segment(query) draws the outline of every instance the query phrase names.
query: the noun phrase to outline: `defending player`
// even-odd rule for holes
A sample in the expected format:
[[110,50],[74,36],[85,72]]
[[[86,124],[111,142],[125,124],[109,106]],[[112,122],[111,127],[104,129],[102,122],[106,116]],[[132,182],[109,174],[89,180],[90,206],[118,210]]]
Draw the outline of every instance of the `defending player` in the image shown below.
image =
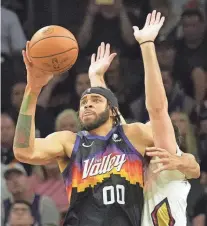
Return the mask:
[[[181,156],[182,153],[177,146],[174,129],[168,113],[168,104],[160,70],[157,59],[155,50],[154,41],[158,33],[164,22],[164,19],[158,11],[158,14],[155,10],[147,16],[146,22],[144,28],[140,31],[138,27],[134,27],[134,36],[140,45],[142,53],[145,73],[145,79],[146,107],[149,114],[150,122],[153,134],[153,138],[155,146],[164,149],[155,150],[149,149],[148,155],[152,157],[154,156],[159,157],[153,159],[146,170],[145,177],[144,199],[145,198],[142,226],[157,226],[161,225],[166,226],[183,226],[187,224],[186,217],[187,197],[190,190],[190,185],[186,179],[185,175],[174,168],[170,171],[168,170],[162,171],[166,169],[168,164],[172,164],[173,158],[169,161],[170,154]],[[156,176],[153,171],[159,172]],[[157,164],[155,167],[152,163]]]
[[[128,124],[121,126],[117,109],[118,105],[116,97],[107,89],[96,87],[90,89],[83,93],[80,103],[80,107],[79,116],[85,131],[77,134],[67,131],[54,133],[45,138],[35,139],[34,133],[35,129],[34,121],[36,104],[38,96],[43,86],[51,79],[52,75],[41,72],[30,62],[28,54],[28,43],[27,50],[23,54],[27,70],[27,84],[17,124],[14,145],[14,151],[15,155],[18,160],[32,164],[45,164],[55,159],[57,160],[65,181],[70,207],[64,225],[75,225],[106,226],[119,225],[128,226],[141,225],[141,215],[143,208],[143,157],[146,148],[153,145],[151,126],[138,123]],[[114,56],[107,55],[110,51],[103,52],[99,51],[99,57],[108,56],[109,62]]]
[[[154,44],[153,43],[164,20],[160,18],[160,13],[152,12],[154,13],[148,15],[145,26],[140,32],[137,27],[134,27],[134,36],[141,45],[141,46],[145,69],[145,81],[146,103],[150,118],[151,125],[154,136],[154,141],[158,148],[147,148],[147,154],[152,157],[160,157],[152,160],[145,171],[144,184],[145,182],[144,193],[145,200],[142,224],[142,226],[146,226],[163,225],[163,226],[174,225],[179,226],[186,225],[186,216],[187,196],[190,189],[190,185],[185,178],[199,177],[199,166],[192,155],[182,153],[176,145],[175,133],[167,109],[167,101],[161,75],[157,61]],[[90,73],[97,74],[96,83],[106,88],[102,72],[100,69]],[[103,69],[105,64],[107,68],[108,66],[104,58],[94,61],[94,55],[92,58],[92,65],[95,64],[101,68],[100,63]],[[189,164],[192,168],[187,171],[178,172],[185,164]],[[106,49],[103,42],[98,51]],[[185,159],[180,158],[181,155],[185,155]],[[184,159],[184,163],[180,162]],[[160,148],[165,148],[165,150]]]

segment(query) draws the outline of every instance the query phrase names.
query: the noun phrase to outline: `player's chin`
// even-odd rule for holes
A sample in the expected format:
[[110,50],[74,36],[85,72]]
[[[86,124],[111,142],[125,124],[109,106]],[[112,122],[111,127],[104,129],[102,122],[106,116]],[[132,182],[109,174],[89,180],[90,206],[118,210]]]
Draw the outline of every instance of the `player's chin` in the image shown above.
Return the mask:
[[82,120],[83,123],[88,123],[92,122],[96,119],[96,115],[94,114],[86,114],[88,115],[83,115]]

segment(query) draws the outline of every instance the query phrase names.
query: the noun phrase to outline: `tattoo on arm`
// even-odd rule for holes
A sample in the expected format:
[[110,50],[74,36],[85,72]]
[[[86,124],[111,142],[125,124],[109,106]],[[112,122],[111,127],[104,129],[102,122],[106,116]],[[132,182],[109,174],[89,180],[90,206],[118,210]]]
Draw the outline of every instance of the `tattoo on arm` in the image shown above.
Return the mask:
[[20,112],[17,123],[15,136],[14,141],[14,147],[19,148],[27,148],[29,147],[31,131],[32,123],[32,115],[27,115],[27,112],[29,108],[32,98],[32,94],[25,96],[21,107]]
[[32,116],[28,115],[25,115],[20,113],[17,124],[16,129],[16,133],[14,141],[14,146],[17,148],[28,148],[29,146],[30,136],[31,132]]

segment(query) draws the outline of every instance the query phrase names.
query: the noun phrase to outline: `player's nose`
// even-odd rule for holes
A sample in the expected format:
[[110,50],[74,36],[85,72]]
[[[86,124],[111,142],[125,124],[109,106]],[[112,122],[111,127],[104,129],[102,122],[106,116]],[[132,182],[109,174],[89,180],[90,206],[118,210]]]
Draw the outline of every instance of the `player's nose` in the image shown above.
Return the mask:
[[87,103],[84,107],[85,109],[92,108],[93,107],[91,103]]

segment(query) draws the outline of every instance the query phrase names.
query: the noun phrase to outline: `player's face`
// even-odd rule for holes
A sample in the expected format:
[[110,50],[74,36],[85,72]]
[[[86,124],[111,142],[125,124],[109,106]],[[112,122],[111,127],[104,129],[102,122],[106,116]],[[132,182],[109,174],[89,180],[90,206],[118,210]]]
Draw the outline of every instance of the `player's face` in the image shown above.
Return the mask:
[[9,220],[9,225],[32,225],[34,221],[32,215],[31,216],[31,211],[27,205],[22,203],[18,203],[14,205],[11,210]]
[[110,111],[107,102],[106,98],[103,97],[103,96],[96,94],[88,94],[83,97],[80,102],[80,106],[79,117],[82,125],[84,129],[89,131],[95,129],[99,127],[103,124],[108,121],[110,116]]

